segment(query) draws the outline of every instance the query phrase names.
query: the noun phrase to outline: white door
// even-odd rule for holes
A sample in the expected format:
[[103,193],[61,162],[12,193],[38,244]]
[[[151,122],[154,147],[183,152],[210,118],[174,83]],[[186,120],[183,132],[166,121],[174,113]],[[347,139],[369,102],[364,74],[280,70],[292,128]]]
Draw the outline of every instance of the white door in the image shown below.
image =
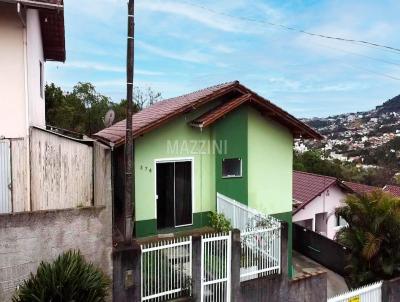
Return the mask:
[[11,213],[12,209],[11,200],[11,161],[10,144],[10,140],[0,140],[0,213]]

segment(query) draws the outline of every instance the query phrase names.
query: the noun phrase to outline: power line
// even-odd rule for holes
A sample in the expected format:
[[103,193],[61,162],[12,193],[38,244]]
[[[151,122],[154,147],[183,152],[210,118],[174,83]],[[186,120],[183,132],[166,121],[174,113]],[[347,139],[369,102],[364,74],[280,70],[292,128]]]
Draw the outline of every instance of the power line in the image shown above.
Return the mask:
[[341,63],[348,66],[349,66],[353,68],[362,70],[368,72],[385,77],[393,80],[400,81],[400,78],[398,77],[397,77],[383,73],[377,72],[373,70],[362,67],[357,66],[347,63]]
[[265,24],[276,27],[279,27],[283,29],[296,32],[315,37],[340,41],[361,44],[376,47],[388,50],[395,51],[396,53],[400,52],[400,48],[393,47],[363,40],[354,39],[339,37],[332,36],[323,34],[315,33],[289,26],[265,20],[261,20],[245,17],[236,16],[215,10],[201,5],[186,1],[183,0],[181,1],[191,6],[197,7],[211,12],[215,14],[223,15],[231,18],[243,20],[249,22],[257,23],[261,24]]
[[314,42],[313,42],[315,45],[327,48],[341,52],[342,52],[353,55],[370,59],[376,61],[381,62],[392,65],[399,66],[400,66],[400,62],[396,62],[384,59],[374,57],[347,50],[326,45]]

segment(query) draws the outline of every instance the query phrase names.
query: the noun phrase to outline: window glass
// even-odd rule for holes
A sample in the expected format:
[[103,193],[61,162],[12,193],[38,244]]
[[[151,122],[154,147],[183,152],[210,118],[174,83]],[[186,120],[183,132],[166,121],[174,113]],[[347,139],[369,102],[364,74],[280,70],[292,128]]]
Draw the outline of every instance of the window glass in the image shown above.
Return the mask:
[[222,164],[222,177],[226,177],[224,178],[231,177],[241,177],[242,175],[242,163],[240,158],[231,158],[229,159],[223,159]]

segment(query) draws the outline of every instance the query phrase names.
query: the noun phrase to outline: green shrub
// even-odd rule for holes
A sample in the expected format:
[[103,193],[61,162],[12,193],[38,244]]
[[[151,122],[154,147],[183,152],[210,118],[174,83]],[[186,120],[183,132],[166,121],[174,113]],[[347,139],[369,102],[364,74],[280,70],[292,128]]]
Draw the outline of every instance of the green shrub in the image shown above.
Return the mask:
[[231,224],[232,223],[228,220],[226,218],[223,214],[220,214],[212,212],[209,215],[211,227],[215,229],[216,231],[221,232],[227,232],[231,230],[232,229]]
[[87,263],[79,251],[69,251],[59,256],[53,263],[41,262],[37,270],[36,275],[31,274],[29,279],[24,282],[15,293],[12,302],[47,302],[49,301],[54,302],[68,302],[72,301],[77,302],[100,302],[105,301],[109,280],[102,272],[91,263]]

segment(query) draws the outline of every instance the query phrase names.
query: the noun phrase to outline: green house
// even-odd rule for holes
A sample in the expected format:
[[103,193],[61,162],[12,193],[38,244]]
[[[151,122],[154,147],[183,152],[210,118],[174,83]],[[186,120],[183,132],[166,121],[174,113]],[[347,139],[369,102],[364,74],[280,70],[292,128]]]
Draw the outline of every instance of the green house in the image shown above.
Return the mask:
[[[201,227],[208,225],[208,214],[216,210],[217,192],[260,212],[274,216],[287,222],[291,230],[292,204],[292,158],[293,138],[298,137],[319,139],[321,135],[291,115],[236,81],[218,85],[171,99],[161,101],[133,115],[135,199],[135,236],[141,237]],[[97,138],[113,147],[114,217],[116,224],[121,223],[119,217],[123,202],[123,194],[125,121],[121,121],[95,134]]]

